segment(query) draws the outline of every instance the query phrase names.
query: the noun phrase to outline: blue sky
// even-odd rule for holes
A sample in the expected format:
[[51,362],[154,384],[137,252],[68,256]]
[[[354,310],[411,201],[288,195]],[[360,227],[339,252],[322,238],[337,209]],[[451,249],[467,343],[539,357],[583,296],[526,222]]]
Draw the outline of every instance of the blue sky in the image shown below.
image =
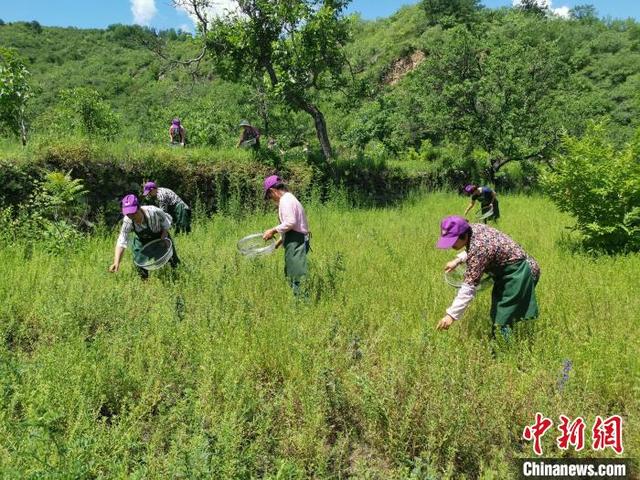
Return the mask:
[[[174,10],[170,5],[170,0],[0,0],[0,18],[5,21],[36,20],[46,26],[72,26],[82,28],[103,28],[110,24],[117,23],[130,24],[135,22],[131,3],[138,2],[139,9],[138,23],[144,23],[157,28],[192,28],[192,22],[185,13]],[[600,16],[610,16],[616,18],[633,17],[640,20],[640,0],[552,0],[552,8],[567,7],[588,3],[595,5]],[[388,16],[403,5],[417,2],[393,0],[353,0],[349,11],[358,11],[367,19]],[[511,0],[483,0],[487,7],[511,6]]]

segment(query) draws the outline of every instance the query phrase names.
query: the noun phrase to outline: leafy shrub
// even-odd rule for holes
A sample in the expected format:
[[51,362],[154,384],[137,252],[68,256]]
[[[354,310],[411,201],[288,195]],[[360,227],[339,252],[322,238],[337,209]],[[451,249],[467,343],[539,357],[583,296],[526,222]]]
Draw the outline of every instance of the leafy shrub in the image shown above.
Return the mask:
[[98,92],[92,89],[84,87],[75,88],[62,90],[59,95],[59,103],[43,115],[39,120],[38,124],[41,130],[45,130],[51,135],[58,137],[66,137],[76,135],[84,135],[108,138],[118,135],[122,126],[118,115],[112,111],[111,106],[103,100]]
[[404,170],[389,167],[384,161],[363,157],[352,159],[337,159],[328,169],[322,158],[310,152],[298,152],[281,156],[264,148],[261,155],[254,155],[242,149],[176,148],[165,146],[148,146],[123,142],[111,143],[83,138],[38,141],[29,147],[15,152],[7,151],[9,158],[0,160],[0,180],[10,190],[0,193],[0,205],[17,207],[26,200],[47,172],[56,171],[71,172],[74,178],[81,179],[86,190],[87,218],[94,221],[99,213],[107,224],[114,224],[120,217],[119,198],[128,193],[140,193],[142,182],[152,179],[177,192],[192,206],[199,205],[205,213],[242,214],[262,210],[266,207],[260,192],[263,177],[275,173],[281,175],[297,194],[305,198],[316,194],[321,201],[333,197],[337,187],[351,200],[361,203],[386,203],[402,196],[419,186],[425,186],[422,178],[409,176]]
[[427,183],[431,188],[452,187],[456,188],[468,180],[480,178],[482,169],[478,166],[482,160],[466,154],[460,147],[452,144],[436,147],[432,145],[430,141],[423,141],[419,149],[409,149],[402,159],[413,164],[421,165],[421,170],[425,172]]
[[577,221],[576,227],[584,236],[584,244],[589,249],[609,252],[630,251],[640,251],[640,130],[632,142],[618,150],[613,146],[608,137],[605,126],[593,124],[582,138],[565,138],[564,143],[565,152],[560,157],[552,170],[543,175],[542,182],[550,196],[562,211],[570,213]]
[[85,198],[86,192],[80,179],[72,179],[70,173],[52,171],[46,174],[44,181],[36,183],[36,188],[26,202],[17,207],[7,207],[0,211],[0,222],[4,243],[11,243],[25,239],[29,243],[41,242],[46,250],[52,253],[60,253],[66,249],[75,245],[83,237],[79,229],[84,223],[84,216],[87,210]]
[[25,113],[27,103],[32,96],[31,75],[27,69],[23,61],[14,50],[0,48],[0,130],[7,130],[13,134],[21,136],[23,145],[26,144],[26,136]]

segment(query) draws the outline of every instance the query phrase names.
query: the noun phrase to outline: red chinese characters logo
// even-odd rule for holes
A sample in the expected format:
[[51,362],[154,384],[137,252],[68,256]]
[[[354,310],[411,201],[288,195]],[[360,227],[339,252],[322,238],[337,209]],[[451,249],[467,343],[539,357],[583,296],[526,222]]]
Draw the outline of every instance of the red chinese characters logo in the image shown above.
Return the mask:
[[560,416],[561,423],[558,428],[562,434],[556,439],[558,447],[562,450],[567,450],[569,446],[573,446],[577,452],[584,448],[584,437],[585,423],[582,417],[579,417],[572,423],[569,418],[564,415]]
[[542,455],[541,438],[553,425],[553,421],[545,417],[539,412],[536,415],[535,424],[526,426],[523,432],[523,438],[526,440],[533,440],[534,442],[533,448],[536,455]]
[[593,448],[595,450],[603,450],[608,447],[612,448],[617,454],[621,454],[623,451],[622,438],[622,419],[619,415],[615,415],[604,420],[599,416],[597,416],[592,430]]
[[[622,418],[617,414],[604,420],[598,415],[595,420],[592,431],[592,450],[604,450],[609,447],[617,454],[621,454],[623,450],[622,437]],[[585,443],[585,434],[586,424],[583,418],[579,417],[572,421],[568,416],[560,415],[560,423],[558,427],[560,434],[556,439],[556,443],[559,449],[566,450],[572,447],[577,451],[583,450]],[[533,452],[540,457],[543,453],[541,443],[542,436],[553,426],[553,421],[540,413],[536,413],[535,424],[524,427],[523,436],[524,440],[533,441]]]

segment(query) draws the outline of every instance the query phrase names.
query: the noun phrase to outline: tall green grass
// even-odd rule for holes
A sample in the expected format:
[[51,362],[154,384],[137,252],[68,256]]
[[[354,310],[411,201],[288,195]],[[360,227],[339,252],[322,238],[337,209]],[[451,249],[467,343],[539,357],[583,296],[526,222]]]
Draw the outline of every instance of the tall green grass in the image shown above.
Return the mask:
[[[83,249],[57,258],[19,246],[0,251],[0,474],[4,478],[437,478],[513,478],[513,458],[532,456],[531,445],[521,440],[522,430],[539,410],[558,423],[559,414],[586,417],[589,432],[595,416],[623,415],[625,457],[639,456],[639,299],[636,288],[640,256],[588,258],[560,248],[568,220],[545,199],[519,196],[503,196],[501,226],[539,260],[543,274],[537,291],[542,314],[532,330],[509,347],[489,341],[489,292],[480,293],[465,316],[445,334],[434,329],[456,291],[443,282],[442,268],[452,254],[434,249],[440,217],[463,210],[466,200],[448,194],[435,194],[415,199],[397,208],[360,210],[338,205],[307,205],[313,235],[308,302],[295,302],[284,279],[282,253],[249,262],[235,253],[235,240],[274,225],[275,213],[237,220],[221,216],[197,222],[192,235],[175,239],[183,264],[177,278],[162,270],[144,284],[135,276],[128,253],[120,274],[107,274],[116,234],[91,238]],[[543,441],[546,457],[563,455],[555,446],[556,432],[549,431]],[[566,358],[574,363],[564,388],[558,385]],[[564,455],[584,457],[610,455],[591,451],[589,437],[585,451]]]

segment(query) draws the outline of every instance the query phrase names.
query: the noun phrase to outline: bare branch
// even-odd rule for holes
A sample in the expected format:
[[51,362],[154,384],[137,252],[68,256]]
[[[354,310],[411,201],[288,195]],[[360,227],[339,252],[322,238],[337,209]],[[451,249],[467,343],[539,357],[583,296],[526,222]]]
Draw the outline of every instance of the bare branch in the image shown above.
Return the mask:
[[214,2],[211,0],[170,0],[174,8],[184,10],[187,14],[196,18],[199,23],[202,35],[205,37],[209,30],[209,20],[206,13],[208,10],[212,8]]

